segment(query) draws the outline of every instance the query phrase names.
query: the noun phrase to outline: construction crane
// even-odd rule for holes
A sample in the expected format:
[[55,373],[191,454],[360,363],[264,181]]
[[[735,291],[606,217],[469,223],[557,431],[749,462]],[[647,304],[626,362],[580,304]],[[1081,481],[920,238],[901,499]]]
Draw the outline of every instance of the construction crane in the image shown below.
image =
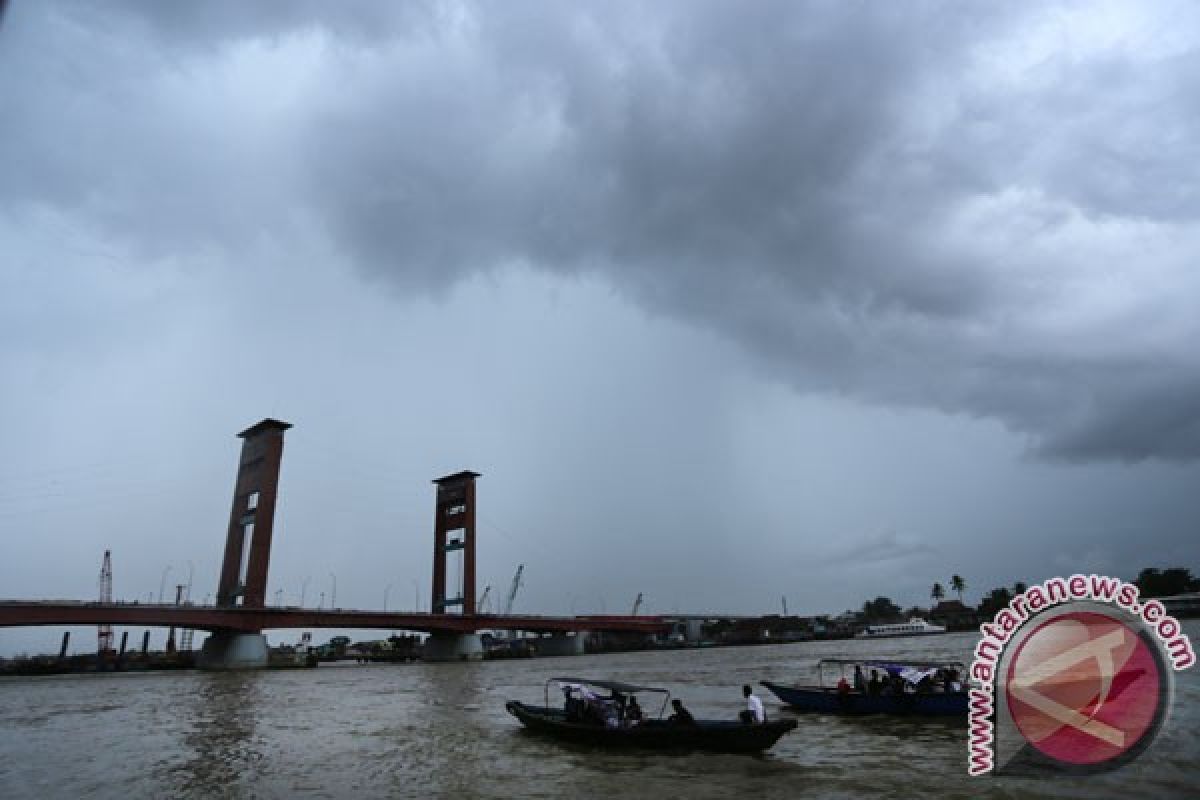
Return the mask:
[[515,599],[521,584],[524,565],[520,564],[514,576],[505,604],[503,613],[506,617],[511,614]]
[[[102,566],[99,576],[99,602],[103,604],[112,604],[112,576],[111,555],[110,551],[106,550],[103,557]],[[98,654],[102,656],[113,649],[113,632],[111,624],[103,624],[98,626]]]
[[643,593],[639,592],[637,595],[630,613],[630,616],[637,616],[640,608],[643,602]]
[[476,613],[484,613],[485,605],[490,593],[491,585],[486,585],[482,594],[477,602]]

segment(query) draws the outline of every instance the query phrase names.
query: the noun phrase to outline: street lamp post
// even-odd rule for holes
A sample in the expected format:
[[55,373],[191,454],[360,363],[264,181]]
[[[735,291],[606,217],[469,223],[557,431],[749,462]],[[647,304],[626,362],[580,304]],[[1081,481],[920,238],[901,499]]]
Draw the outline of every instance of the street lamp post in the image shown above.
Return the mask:
[[420,612],[420,595],[419,584],[416,578],[412,580],[414,588],[414,592],[415,604],[414,609],[416,612]]
[[331,609],[336,608],[336,595],[337,583],[336,576],[331,570],[330,574],[332,581],[332,589],[330,597],[331,602],[330,607]]
[[185,593],[185,603],[190,605],[190,592],[192,587],[194,572],[194,563],[189,559],[187,562],[188,566],[188,576]]
[[320,594],[320,598],[319,603],[318,610],[323,610],[324,606],[325,593],[323,590]]
[[390,591],[395,584],[389,583],[385,589],[383,603],[383,611],[387,612],[388,604],[388,599]]
[[305,600],[307,587],[310,581],[311,576],[306,576],[302,583],[302,587],[301,591],[300,596],[299,606],[303,609]]
[[160,581],[160,586],[158,594],[158,602],[160,605],[163,601],[163,596],[165,589],[166,579],[172,568],[169,563],[163,570]]

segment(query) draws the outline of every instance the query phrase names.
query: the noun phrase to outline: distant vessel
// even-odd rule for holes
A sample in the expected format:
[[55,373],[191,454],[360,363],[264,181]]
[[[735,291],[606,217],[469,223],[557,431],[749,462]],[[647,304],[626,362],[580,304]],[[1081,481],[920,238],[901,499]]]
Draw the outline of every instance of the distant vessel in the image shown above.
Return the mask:
[[877,625],[868,626],[855,637],[863,639],[885,638],[943,634],[948,630],[943,626],[935,625],[918,618],[911,618],[908,623]]

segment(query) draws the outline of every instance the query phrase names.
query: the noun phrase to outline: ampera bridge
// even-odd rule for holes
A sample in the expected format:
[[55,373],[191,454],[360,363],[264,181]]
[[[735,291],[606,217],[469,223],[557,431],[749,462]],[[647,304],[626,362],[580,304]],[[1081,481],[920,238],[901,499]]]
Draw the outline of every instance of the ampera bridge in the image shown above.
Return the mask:
[[[667,619],[647,616],[574,616],[498,615],[477,613],[475,569],[476,503],[475,483],[478,473],[464,471],[436,480],[432,598],[429,613],[267,607],[265,602],[277,491],[285,432],[291,424],[266,418],[238,435],[243,441],[216,600],[213,606],[22,600],[0,602],[0,626],[126,625],[174,627],[209,631],[197,663],[203,669],[254,668],[267,665],[267,645],[263,629],[336,628],[406,630],[430,634],[423,651],[429,660],[472,659],[482,657],[481,630],[505,630],[549,634],[538,641],[539,653],[549,655],[582,653],[586,632],[663,633],[671,628]],[[451,592],[446,578],[449,555],[460,554],[462,583]]]

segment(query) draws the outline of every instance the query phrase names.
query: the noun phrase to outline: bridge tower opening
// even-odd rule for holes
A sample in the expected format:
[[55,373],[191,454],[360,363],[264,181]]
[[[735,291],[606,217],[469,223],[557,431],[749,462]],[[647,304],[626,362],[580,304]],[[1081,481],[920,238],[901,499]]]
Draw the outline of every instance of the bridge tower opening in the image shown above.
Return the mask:
[[[481,474],[467,470],[432,481],[437,487],[435,517],[435,533],[431,609],[432,613],[447,613],[455,607],[463,614],[476,614],[476,553],[475,549],[476,511],[475,479]],[[448,566],[456,555],[461,556],[459,579],[452,587],[448,578]]]
[[285,431],[292,427],[289,423],[267,418],[237,434],[243,441],[217,595],[217,606],[264,607],[278,483]]

